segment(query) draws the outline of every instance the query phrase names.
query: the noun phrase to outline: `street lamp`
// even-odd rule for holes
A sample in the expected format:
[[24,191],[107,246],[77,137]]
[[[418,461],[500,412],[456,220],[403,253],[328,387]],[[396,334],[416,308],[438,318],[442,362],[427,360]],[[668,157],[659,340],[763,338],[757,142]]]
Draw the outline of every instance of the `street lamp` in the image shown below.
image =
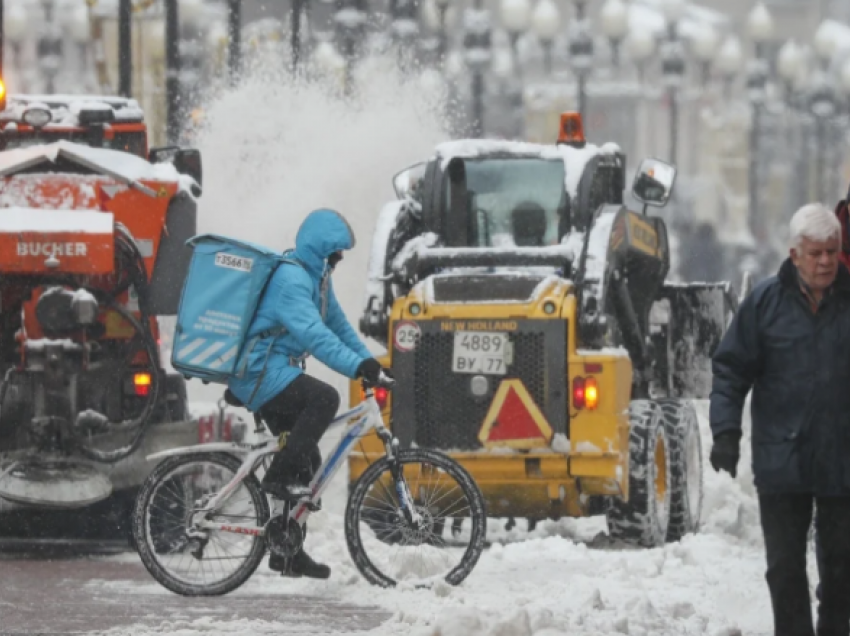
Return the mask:
[[555,36],[559,33],[561,26],[561,21],[560,12],[553,0],[539,0],[533,11],[531,17],[531,24],[534,32],[541,44],[544,54],[544,71],[548,75],[552,72],[552,48]]
[[491,60],[491,34],[492,30],[489,10],[482,8],[482,0],[475,0],[475,6],[465,10],[464,17],[464,35],[463,44],[465,51],[465,61],[472,74],[472,116],[473,120],[472,137],[482,137],[484,133],[483,119],[484,115],[484,82],[483,75],[485,70],[489,67]]
[[349,94],[352,89],[352,77],[354,60],[356,56],[358,43],[362,40],[366,22],[366,0],[336,0],[333,18],[336,28],[338,46],[345,62],[344,77],[344,93]]
[[604,34],[608,39],[611,44],[612,50],[612,60],[614,67],[619,66],[619,52],[620,46],[623,40],[627,35],[629,30],[629,11],[627,5],[621,0],[608,0],[603,6],[600,13],[601,27]]
[[716,29],[709,24],[706,24],[699,27],[695,32],[691,40],[692,50],[701,67],[701,82],[704,88],[708,83],[710,75],[711,65],[717,53],[719,44],[719,37]]
[[586,0],[574,0],[576,11],[576,19],[570,24],[568,43],[570,65],[577,79],[577,94],[578,110],[583,120],[586,120],[586,84],[587,78],[591,71],[593,63],[594,45],[593,39],[585,13]]
[[814,75],[813,84],[810,90],[809,103],[809,108],[815,119],[816,129],[816,193],[818,200],[825,200],[825,170],[827,147],[831,142],[829,131],[829,124],[837,112],[837,96],[832,83],[827,75],[828,69],[837,48],[838,44],[832,36],[828,25],[825,20],[817,30],[814,39],[814,49],[820,63]]
[[772,17],[763,3],[759,2],[751,11],[747,19],[747,32],[754,45],[754,57],[750,62],[747,77],[747,91],[752,113],[750,131],[750,139],[748,175],[749,187],[749,211],[750,229],[756,239],[760,241],[765,240],[762,215],[759,206],[759,183],[760,173],[759,150],[762,112],[765,103],[769,69],[764,53],[765,44],[772,38],[774,29]]
[[724,98],[728,101],[731,94],[731,87],[735,76],[740,68],[742,62],[743,56],[742,48],[739,39],[734,35],[729,35],[725,40],[718,53],[715,62],[715,68],[723,79],[724,83]]
[[27,13],[25,8],[18,3],[6,5],[6,13],[3,17],[4,29],[3,37],[5,41],[9,43],[12,49],[14,58],[15,69],[17,73],[22,73],[23,70],[20,63],[20,55],[21,47],[29,31],[27,22]]
[[630,32],[626,38],[625,43],[626,51],[629,57],[635,64],[638,74],[639,81],[643,83],[647,61],[653,56],[656,47],[656,43],[655,39],[651,33],[644,29],[635,29]]
[[41,30],[37,43],[37,52],[39,60],[39,65],[45,77],[45,93],[54,93],[54,83],[63,59],[63,49],[64,33],[55,19],[55,0],[43,0],[42,5],[45,19],[41,26]]
[[529,0],[502,0],[500,9],[501,21],[509,35],[511,51],[514,66],[517,71],[521,71],[518,57],[517,44],[520,35],[527,31],[531,25],[532,13],[530,2]]
[[678,90],[682,83],[685,71],[685,53],[683,44],[679,37],[678,30],[678,24],[684,14],[686,7],[684,0],[664,0],[662,7],[667,23],[667,39],[661,44],[662,72],[664,83],[667,88],[670,116],[669,160],[673,164],[677,164],[678,136]]

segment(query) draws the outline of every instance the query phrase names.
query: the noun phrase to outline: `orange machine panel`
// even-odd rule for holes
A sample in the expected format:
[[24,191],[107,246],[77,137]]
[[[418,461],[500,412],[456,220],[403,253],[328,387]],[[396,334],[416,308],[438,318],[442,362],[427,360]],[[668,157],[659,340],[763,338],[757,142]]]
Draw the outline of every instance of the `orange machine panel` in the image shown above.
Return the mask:
[[113,214],[103,212],[72,210],[43,210],[28,208],[1,208],[0,213],[0,273],[40,274],[45,273],[103,274],[112,272],[114,267],[114,241]]

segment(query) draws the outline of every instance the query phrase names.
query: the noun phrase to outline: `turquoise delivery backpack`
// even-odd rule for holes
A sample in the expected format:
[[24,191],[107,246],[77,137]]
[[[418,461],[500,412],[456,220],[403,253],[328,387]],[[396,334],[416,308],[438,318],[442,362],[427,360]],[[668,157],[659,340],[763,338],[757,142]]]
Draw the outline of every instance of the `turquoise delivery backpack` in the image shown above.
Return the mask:
[[191,238],[186,244],[194,250],[182,291],[172,352],[172,367],[186,378],[196,378],[208,382],[226,384],[232,377],[242,377],[246,364],[240,364],[261,337],[282,334],[283,328],[254,337],[250,343],[245,342],[247,333],[269,280],[279,265],[285,262],[300,264],[266,247],[214,234],[203,234]]

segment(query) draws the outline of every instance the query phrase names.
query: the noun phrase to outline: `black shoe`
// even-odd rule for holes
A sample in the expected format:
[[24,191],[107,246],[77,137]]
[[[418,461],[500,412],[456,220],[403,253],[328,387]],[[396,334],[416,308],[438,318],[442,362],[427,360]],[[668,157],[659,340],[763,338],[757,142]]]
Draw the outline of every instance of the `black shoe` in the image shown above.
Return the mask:
[[330,566],[315,562],[303,549],[288,561],[286,558],[272,554],[269,560],[269,568],[274,571],[280,572],[282,576],[293,578],[305,577],[319,579],[328,579],[331,572]]

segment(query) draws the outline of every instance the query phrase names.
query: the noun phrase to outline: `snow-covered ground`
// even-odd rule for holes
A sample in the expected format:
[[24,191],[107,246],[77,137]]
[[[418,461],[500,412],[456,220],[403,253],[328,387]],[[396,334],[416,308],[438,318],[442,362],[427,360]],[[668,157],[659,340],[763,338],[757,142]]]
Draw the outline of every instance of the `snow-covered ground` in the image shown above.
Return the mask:
[[[388,590],[372,587],[362,579],[348,556],[343,533],[343,514],[347,489],[345,470],[336,475],[324,500],[325,510],[311,517],[307,549],[315,559],[330,564],[333,571],[330,581],[280,578],[263,564],[251,580],[233,594],[307,595],[345,603],[382,607],[392,618],[369,634],[376,636],[403,634],[413,636],[590,636],[628,634],[635,636],[735,635],[766,636],[773,633],[769,599],[764,578],[764,558],[749,460],[749,429],[745,432],[738,480],[712,472],[708,463],[709,438],[706,402],[698,405],[705,457],[705,497],[701,532],[659,549],[643,550],[609,546],[602,518],[542,522],[529,534],[522,519],[512,531],[504,531],[504,520],[491,520],[487,538],[492,542],[467,580],[457,587],[444,586],[431,590]],[[208,617],[175,625],[168,621],[160,629],[132,628],[134,636],[155,633],[194,635],[300,633],[294,625],[245,619],[223,620]],[[152,581],[135,592],[170,594]],[[326,453],[335,442],[336,433],[332,431],[322,443]],[[817,582],[813,558],[810,554],[810,581]],[[304,627],[304,633],[316,633],[317,626]],[[109,558],[136,560],[133,554]]]
[[[742,634],[753,636],[772,634],[772,620],[764,575],[764,559],[746,437],[737,481],[708,469],[707,405],[699,404],[706,465],[702,532],[660,550],[615,549],[607,544],[601,519],[542,522],[533,533],[526,532],[524,521],[508,533],[502,521],[492,520],[488,535],[492,543],[469,578],[458,588],[445,586],[432,590],[385,590],[372,587],[362,580],[348,557],[342,530],[346,471],[339,471],[325,500],[325,510],[312,518],[307,548],[316,559],[330,564],[334,570],[330,581],[290,580],[275,576],[264,565],[237,594],[257,591],[312,595],[356,604],[377,605],[391,612],[393,618],[372,633],[442,636],[532,636],[622,634],[663,636]],[[374,69],[357,105],[345,106],[318,87],[293,88],[262,78],[249,79],[240,90],[223,95],[209,110],[209,130],[199,139],[205,162],[205,190],[199,217],[201,230],[224,233],[282,248],[291,246],[299,223],[311,208],[333,206],[348,216],[360,241],[334,275],[337,294],[353,322],[361,312],[370,238],[380,206],[391,196],[390,179],[395,172],[427,156],[444,135],[439,120],[427,112],[416,89],[399,89],[389,69]],[[163,625],[162,632],[190,635],[215,634],[297,633],[295,626],[246,620],[226,621],[207,619],[179,626]],[[213,402],[221,396],[220,388],[192,383],[190,391],[194,400]],[[332,377],[315,363],[310,368],[346,392],[346,380]],[[144,591],[168,594],[152,582]]]

